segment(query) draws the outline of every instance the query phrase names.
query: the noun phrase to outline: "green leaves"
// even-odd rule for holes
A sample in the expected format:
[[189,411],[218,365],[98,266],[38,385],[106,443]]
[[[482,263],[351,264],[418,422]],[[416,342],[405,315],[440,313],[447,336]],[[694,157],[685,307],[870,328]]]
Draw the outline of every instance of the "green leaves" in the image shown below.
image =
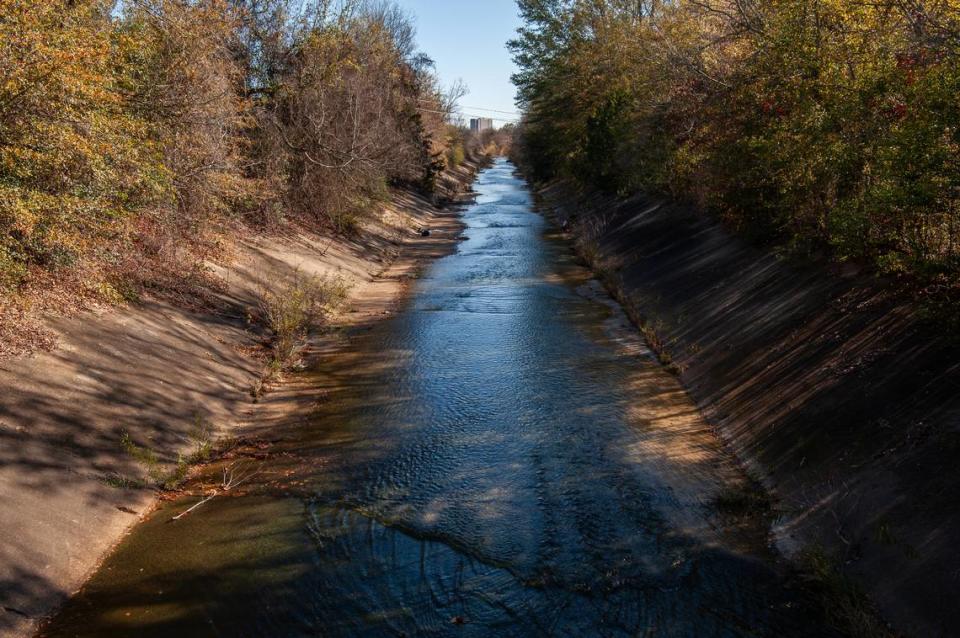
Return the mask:
[[704,2],[636,3],[609,0],[531,1],[519,3],[526,23],[511,47],[520,70],[515,78],[525,110],[520,152],[534,178],[569,177],[596,188],[621,193],[637,189],[660,191],[710,207],[734,225],[766,239],[833,250],[840,259],[872,260],[880,267],[916,274],[955,268],[960,256],[960,69],[960,4],[955,0],[921,0],[907,8],[900,2],[854,3],[843,0],[778,0],[752,3],[712,0]]

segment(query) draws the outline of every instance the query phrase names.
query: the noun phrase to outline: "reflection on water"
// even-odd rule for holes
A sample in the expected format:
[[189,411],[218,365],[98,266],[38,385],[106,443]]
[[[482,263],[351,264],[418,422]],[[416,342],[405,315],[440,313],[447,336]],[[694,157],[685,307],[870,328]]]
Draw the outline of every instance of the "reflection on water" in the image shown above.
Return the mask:
[[417,285],[407,309],[391,321],[354,335],[349,351],[321,363],[314,383],[325,399],[307,423],[287,424],[273,432],[279,452],[244,496],[216,499],[197,514],[172,523],[169,514],[190,504],[171,503],[138,528],[47,630],[48,635],[439,636],[824,636],[829,632],[810,625],[795,594],[757,535],[725,528],[708,504],[723,484],[741,479],[679,386],[653,359],[561,242],[553,240],[544,220],[532,210],[528,190],[501,160],[479,177],[476,202],[465,211],[466,235],[455,254],[435,262]]

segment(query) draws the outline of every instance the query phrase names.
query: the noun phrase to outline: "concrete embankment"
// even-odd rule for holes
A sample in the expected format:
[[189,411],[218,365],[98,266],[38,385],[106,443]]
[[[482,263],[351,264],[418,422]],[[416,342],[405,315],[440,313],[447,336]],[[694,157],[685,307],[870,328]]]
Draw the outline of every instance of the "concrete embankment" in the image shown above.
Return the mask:
[[794,557],[819,548],[866,591],[896,629],[915,636],[960,636],[960,608],[955,604],[960,580],[960,471],[960,350],[954,336],[938,334],[900,284],[857,271],[853,266],[801,263],[755,248],[725,231],[719,223],[679,206],[641,196],[623,202],[584,196],[561,184],[542,190],[541,201],[569,224],[586,256],[612,289],[663,343],[664,353],[680,372],[682,382],[721,435],[775,497],[781,512],[773,533],[781,550]]
[[[220,435],[232,436],[259,420],[264,406],[253,404],[251,389],[263,370],[262,337],[247,321],[248,311],[256,306],[259,291],[300,273],[306,276],[340,275],[351,287],[346,312],[339,322],[366,320],[385,313],[398,300],[405,281],[422,260],[448,252],[458,231],[457,214],[413,193],[398,190],[388,205],[353,238],[331,237],[301,230],[237,241],[231,263],[213,266],[225,284],[212,311],[193,311],[158,301],[49,320],[60,342],[55,350],[30,357],[0,362],[0,554],[0,636],[24,636],[78,588],[116,542],[156,501],[155,491],[125,488],[115,477],[143,475],[143,470],[120,446],[123,431],[168,461],[187,448],[198,419],[213,426]],[[481,162],[468,162],[443,177],[446,197],[467,189]],[[423,228],[434,229],[429,236],[420,236]]]

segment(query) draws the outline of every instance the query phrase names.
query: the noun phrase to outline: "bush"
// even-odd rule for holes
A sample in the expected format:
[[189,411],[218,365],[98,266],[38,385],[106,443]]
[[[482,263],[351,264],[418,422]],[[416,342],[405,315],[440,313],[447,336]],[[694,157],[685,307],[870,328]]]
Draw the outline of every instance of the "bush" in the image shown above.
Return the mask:
[[459,167],[465,160],[465,152],[462,144],[458,143],[448,151],[448,163],[450,167],[455,168]]
[[127,94],[115,83],[114,64],[117,47],[102,15],[102,3],[92,0],[33,2],[0,0],[0,217],[0,295],[24,284],[32,267],[52,271],[76,271],[109,250],[129,231],[128,220],[136,210],[163,195],[167,177],[147,136],[145,123],[128,110]]
[[271,365],[276,373],[292,360],[301,346],[309,330],[316,325],[329,313],[335,310],[346,297],[349,287],[343,278],[339,276],[321,278],[317,277],[308,277],[297,271],[288,282],[274,289],[262,288],[259,301],[259,314],[272,335],[271,348]]

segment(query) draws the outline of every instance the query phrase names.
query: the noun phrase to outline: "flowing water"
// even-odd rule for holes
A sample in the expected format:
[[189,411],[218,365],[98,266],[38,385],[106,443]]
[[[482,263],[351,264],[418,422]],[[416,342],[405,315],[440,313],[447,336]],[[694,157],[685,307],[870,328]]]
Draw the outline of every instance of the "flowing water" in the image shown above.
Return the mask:
[[714,511],[713,498],[744,479],[675,380],[658,365],[620,313],[532,205],[530,193],[503,159],[478,177],[476,201],[464,210],[465,236],[454,254],[432,263],[416,284],[404,310],[394,318],[350,335],[349,349],[323,360],[311,378],[319,401],[308,419],[276,426],[266,462],[248,458],[237,474],[258,472],[231,496],[214,499],[180,521],[170,519],[191,502],[170,502],[135,529],[44,633],[53,636],[822,636],[831,633],[816,625],[755,522],[732,522]]

